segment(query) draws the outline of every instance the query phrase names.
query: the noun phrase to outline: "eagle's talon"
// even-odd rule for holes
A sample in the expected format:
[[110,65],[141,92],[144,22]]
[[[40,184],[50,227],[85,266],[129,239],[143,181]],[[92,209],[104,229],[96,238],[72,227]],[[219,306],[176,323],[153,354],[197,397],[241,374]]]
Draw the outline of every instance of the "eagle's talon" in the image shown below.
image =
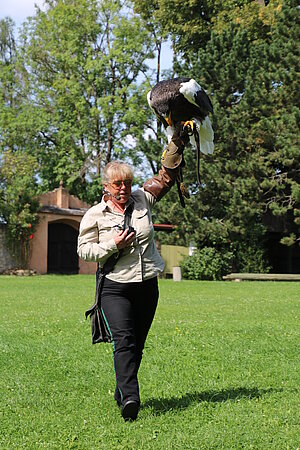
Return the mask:
[[187,131],[187,132],[189,135],[193,135],[194,133],[194,131],[195,125],[193,121],[189,120],[190,121],[183,122],[183,131]]

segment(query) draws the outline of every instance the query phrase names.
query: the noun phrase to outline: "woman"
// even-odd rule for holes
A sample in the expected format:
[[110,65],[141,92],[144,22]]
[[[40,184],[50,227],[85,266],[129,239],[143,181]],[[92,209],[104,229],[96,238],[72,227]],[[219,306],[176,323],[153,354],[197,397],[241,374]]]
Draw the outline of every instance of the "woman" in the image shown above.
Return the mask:
[[[162,272],[164,265],[155,245],[151,213],[152,206],[164,196],[174,183],[177,176],[186,137],[181,133],[176,133],[163,153],[162,162],[163,166],[158,175],[147,181],[141,189],[131,192],[133,173],[129,165],[120,161],[113,161],[105,167],[102,177],[104,192],[101,202],[89,209],[82,219],[78,241],[78,253],[81,258],[88,261],[97,261],[102,267],[110,256],[122,252],[112,271],[106,275],[101,292],[101,308],[110,332],[113,345],[113,353],[116,381],[115,400],[121,408],[121,414],[125,420],[136,420],[140,404],[139,386],[137,377],[146,338],[154,317],[158,299],[158,288],[157,275]],[[124,213],[128,207],[132,208],[131,225],[135,230],[124,229]]]

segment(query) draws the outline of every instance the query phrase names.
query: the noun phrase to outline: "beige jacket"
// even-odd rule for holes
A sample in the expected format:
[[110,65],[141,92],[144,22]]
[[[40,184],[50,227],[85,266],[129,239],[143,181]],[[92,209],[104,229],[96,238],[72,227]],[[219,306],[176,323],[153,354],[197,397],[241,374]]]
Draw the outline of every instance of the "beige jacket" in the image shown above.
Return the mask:
[[[178,171],[166,169],[163,166],[158,175],[145,182],[144,187],[133,192],[128,203],[135,202],[131,220],[131,224],[136,231],[135,240],[130,247],[126,248],[112,271],[107,275],[108,279],[122,283],[133,282],[138,282],[155,277],[163,271],[164,265],[163,261],[159,254],[154,241],[154,230],[152,222],[151,210],[154,204],[164,196],[175,182]],[[81,222],[78,241],[78,256],[87,261],[97,261],[102,268],[107,259],[113,254],[117,255],[118,250],[113,237],[123,228],[124,220],[124,215],[116,212],[109,208],[103,197],[101,202],[88,210]]]

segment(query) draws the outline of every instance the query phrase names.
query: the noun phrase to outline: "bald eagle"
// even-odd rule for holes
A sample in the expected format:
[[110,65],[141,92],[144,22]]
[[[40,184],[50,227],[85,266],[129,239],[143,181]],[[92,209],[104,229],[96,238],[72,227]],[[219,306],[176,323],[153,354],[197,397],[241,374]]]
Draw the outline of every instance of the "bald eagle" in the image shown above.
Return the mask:
[[197,151],[198,182],[199,180],[199,151],[206,155],[213,153],[214,147],[213,138],[214,140],[214,134],[208,114],[213,112],[212,104],[208,96],[201,86],[192,78],[182,77],[163,81],[157,83],[147,95],[147,99],[150,107],[164,126],[170,140],[174,132],[177,125],[181,123],[185,126],[189,127],[190,141]]

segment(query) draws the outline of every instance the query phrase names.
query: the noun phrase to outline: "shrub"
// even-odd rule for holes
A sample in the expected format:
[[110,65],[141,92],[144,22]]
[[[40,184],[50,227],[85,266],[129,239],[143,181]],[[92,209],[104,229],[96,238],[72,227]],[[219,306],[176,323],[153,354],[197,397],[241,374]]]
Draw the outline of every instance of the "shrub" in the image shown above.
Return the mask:
[[231,272],[231,262],[233,254],[230,252],[221,253],[212,247],[205,247],[199,250],[198,250],[191,256],[186,257],[180,264],[183,278],[193,280],[221,280],[223,275]]
[[234,265],[234,272],[251,273],[268,273],[271,268],[269,264],[263,248],[261,248],[260,243],[253,243],[250,245],[246,243],[239,242],[239,243],[232,245],[232,249],[235,256]]
[[0,220],[7,222],[7,234],[6,232],[7,243],[12,255],[17,262],[20,268],[26,268],[28,264],[30,241],[33,237],[34,231],[39,219],[38,214],[39,203],[37,199],[37,189],[36,174],[38,166],[35,157],[26,154],[21,152],[14,152],[7,150],[3,158],[0,176]]

